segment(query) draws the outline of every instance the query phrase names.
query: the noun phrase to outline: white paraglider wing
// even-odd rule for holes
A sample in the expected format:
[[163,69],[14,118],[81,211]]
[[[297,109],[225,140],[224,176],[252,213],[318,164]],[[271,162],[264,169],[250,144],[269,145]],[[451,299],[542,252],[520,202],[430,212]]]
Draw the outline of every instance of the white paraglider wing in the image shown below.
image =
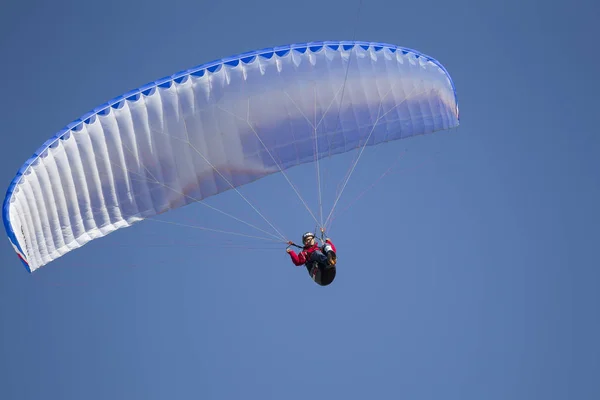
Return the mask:
[[315,162],[315,147],[320,158],[370,145],[456,127],[459,123],[458,105],[452,79],[438,61],[414,51],[386,44],[357,42],[322,42],[285,46],[247,53],[194,68],[157,81],[112,100],[74,122],[43,145],[20,170],[8,189],[3,208],[4,223],[10,241],[30,272],[94,239],[141,220],[228,190],[302,163]]

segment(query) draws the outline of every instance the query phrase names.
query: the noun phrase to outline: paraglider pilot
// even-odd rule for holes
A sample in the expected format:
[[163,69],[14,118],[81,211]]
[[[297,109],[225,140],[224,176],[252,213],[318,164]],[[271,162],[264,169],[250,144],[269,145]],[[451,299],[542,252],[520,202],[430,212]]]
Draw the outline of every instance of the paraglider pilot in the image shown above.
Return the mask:
[[[334,280],[336,273],[336,261],[337,263],[336,248],[329,238],[324,239],[324,246],[319,246],[314,234],[310,232],[306,232],[302,238],[303,246],[301,251],[297,255],[295,251],[288,247],[286,251],[290,254],[291,259],[295,266],[299,266],[304,265],[312,279],[318,284],[322,286],[327,286]],[[293,241],[288,244],[294,245]]]

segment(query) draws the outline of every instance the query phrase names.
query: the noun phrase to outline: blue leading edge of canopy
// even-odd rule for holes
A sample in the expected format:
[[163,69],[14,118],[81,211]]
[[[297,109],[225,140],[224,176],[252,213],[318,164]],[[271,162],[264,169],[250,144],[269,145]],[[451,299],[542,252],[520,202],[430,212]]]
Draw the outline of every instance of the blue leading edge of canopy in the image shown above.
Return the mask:
[[[64,140],[69,138],[72,131],[76,132],[81,130],[84,124],[93,123],[98,115],[106,115],[113,108],[118,109],[122,107],[125,101],[137,101],[142,95],[147,96],[155,92],[157,87],[163,87],[167,88],[174,84],[185,82],[190,75],[202,77],[207,73],[214,73],[225,65],[235,67],[240,63],[247,64],[252,62],[258,57],[270,59],[275,55],[282,57],[293,51],[303,53],[307,51],[318,52],[326,47],[336,51],[341,49],[347,51],[358,45],[367,51],[371,46],[376,52],[386,48],[393,52],[401,51],[405,54],[409,53],[432,62],[442,69],[451,83],[455,98],[456,98],[456,90],[451,77],[443,65],[435,59],[415,50],[385,43],[357,41],[321,41],[286,45],[260,49],[205,63],[197,66],[154,81],[116,97],[90,111],[69,124],[44,143],[23,165],[19,170],[9,186],[4,200],[2,213],[4,225],[9,239],[17,248],[19,252],[24,253],[15,235],[9,219],[9,208],[11,198],[21,178],[38,158],[44,157],[48,149],[57,146],[59,140]],[[27,270],[32,272],[26,261],[20,258]]]

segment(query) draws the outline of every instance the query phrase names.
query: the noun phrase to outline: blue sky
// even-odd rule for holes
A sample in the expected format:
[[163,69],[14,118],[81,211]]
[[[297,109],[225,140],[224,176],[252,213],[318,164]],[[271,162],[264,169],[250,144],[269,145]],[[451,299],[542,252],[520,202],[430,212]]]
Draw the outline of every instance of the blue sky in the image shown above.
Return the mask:
[[[241,229],[231,221],[196,204],[160,217],[165,223],[147,221],[97,240],[29,275],[20,264],[7,239],[0,246],[0,399],[208,398],[212,399],[389,398],[426,399],[595,399],[599,397],[600,330],[597,257],[600,191],[598,126],[595,120],[600,81],[597,75],[598,6],[592,2],[518,1],[367,1],[340,1],[264,2],[122,1],[6,3],[0,15],[0,73],[3,78],[0,114],[4,144],[0,149],[0,181],[7,187],[20,166],[47,139],[72,120],[105,101],[155,79],[214,59],[269,46],[316,40],[361,40],[385,42],[416,49],[438,59],[448,69],[457,88],[461,113],[460,129],[386,145],[364,154],[339,206],[340,212],[394,164],[395,168],[337,219],[329,233],[338,248],[340,267],[335,283],[324,289],[311,282],[303,268],[294,268],[283,248],[179,226],[171,222],[221,229]],[[293,241],[315,225],[282,177],[272,176],[242,190]],[[226,193],[209,202],[260,224],[261,220],[235,193]],[[323,165],[327,193],[333,194],[350,160],[341,157]],[[317,199],[312,165],[291,172],[316,210]]]

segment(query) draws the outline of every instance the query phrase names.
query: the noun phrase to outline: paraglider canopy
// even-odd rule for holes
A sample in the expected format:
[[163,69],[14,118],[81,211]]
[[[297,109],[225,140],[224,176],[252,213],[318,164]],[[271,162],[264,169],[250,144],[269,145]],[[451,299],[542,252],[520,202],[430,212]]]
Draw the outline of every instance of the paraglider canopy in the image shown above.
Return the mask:
[[456,127],[459,122],[459,112],[453,82],[439,61],[416,51],[382,43],[356,42],[316,42],[283,46],[245,53],[199,66],[156,81],[120,96],[96,108],[67,126],[44,144],[20,169],[8,189],[3,207],[4,225],[10,242],[28,270],[33,271],[92,240],[156,215],[244,185],[271,174],[282,173],[288,168],[359,148]]

